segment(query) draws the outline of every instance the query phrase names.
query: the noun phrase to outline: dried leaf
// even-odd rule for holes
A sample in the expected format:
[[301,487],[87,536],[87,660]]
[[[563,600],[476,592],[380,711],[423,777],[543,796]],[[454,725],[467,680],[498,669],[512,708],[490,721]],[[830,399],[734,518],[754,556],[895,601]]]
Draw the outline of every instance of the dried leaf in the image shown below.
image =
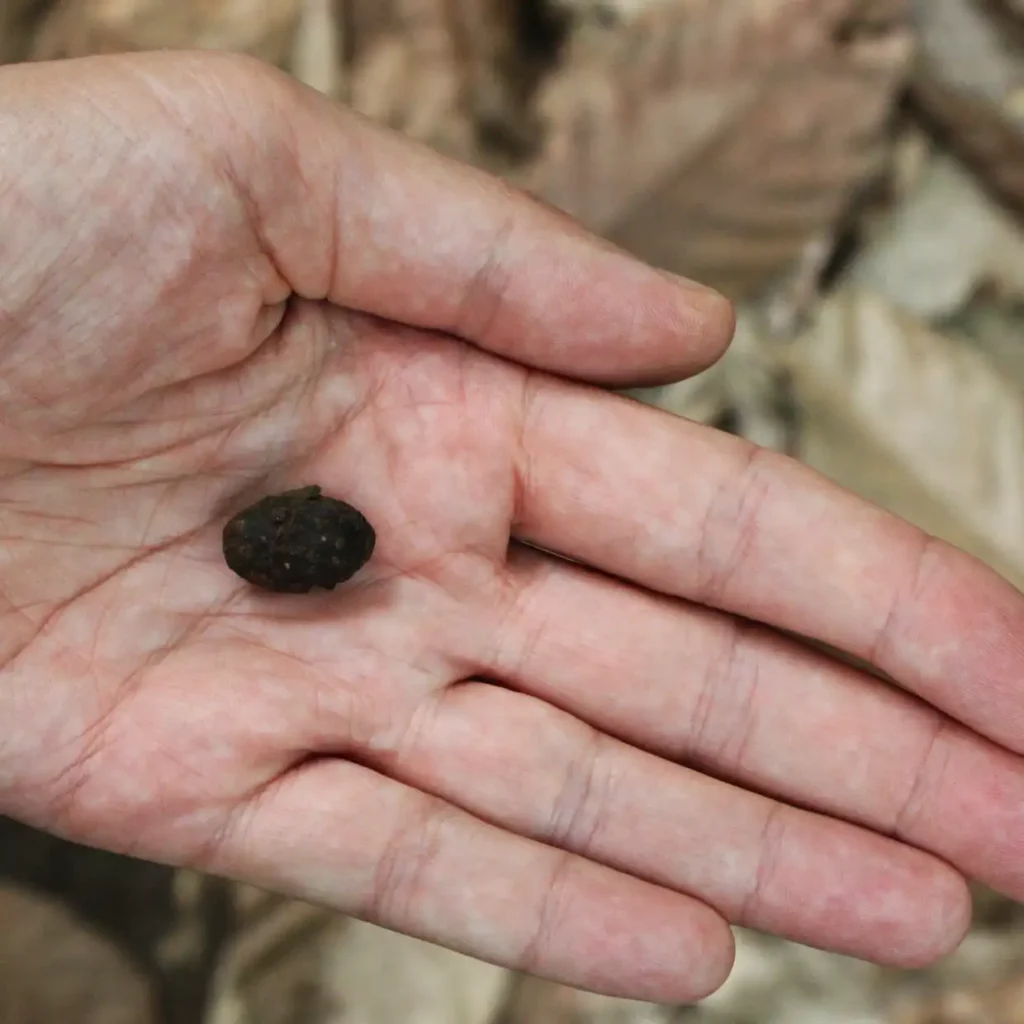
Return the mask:
[[326,1018],[332,1007],[321,982],[326,948],[342,934],[347,923],[341,915],[322,907],[293,900],[247,886],[234,885],[235,928],[219,956],[206,1024],[290,1024],[294,1021],[315,1024]]
[[1024,18],[1024,0],[998,0],[1007,13],[1019,18]]
[[339,96],[358,111],[394,129],[451,154],[468,157],[473,151],[473,129],[462,103],[467,74],[457,47],[447,0],[344,0],[335,4],[343,37],[344,87]]
[[292,73],[302,82],[331,97],[340,96],[342,89],[342,57],[343,35],[336,24],[333,0],[304,0],[300,18],[293,42],[289,66]]
[[920,105],[941,125],[952,144],[1010,201],[1024,208],[1024,51],[1019,33],[1011,32],[980,0],[914,0],[921,41],[920,57],[913,79],[913,92]]
[[56,0],[0,0],[0,64],[13,62],[24,59],[29,51],[34,33],[39,23],[53,5]]
[[[835,224],[854,194],[881,164],[886,120],[908,64],[910,41],[906,0],[626,0],[602,4],[560,3],[511,5],[494,0],[355,0],[342,4],[348,101],[359,111],[447,152],[498,171],[648,259],[723,287],[733,295],[745,294],[792,261],[818,232]],[[556,69],[549,74],[561,37],[560,10],[572,26]]]
[[505,1000],[513,974],[508,971],[427,943],[354,920],[342,936],[327,952],[322,981],[338,1007],[331,1019],[331,1024],[489,1024]]
[[847,288],[826,300],[812,329],[794,345],[789,358],[802,415],[801,458],[834,479],[988,562],[1017,586],[1024,584],[1024,463],[1024,393],[1019,380],[1008,378],[985,354],[936,333],[872,295]]
[[364,113],[448,153],[493,168],[505,161],[527,159],[540,133],[531,99],[534,88],[553,58],[558,24],[543,4],[510,4],[505,0],[337,0],[338,17],[344,39],[345,88],[337,94]]
[[668,1024],[676,1018],[672,1008],[596,995],[532,977],[524,977],[520,979],[495,1024]]
[[732,973],[723,986],[698,1006],[692,1017],[685,1017],[686,1024],[882,1024],[882,1016],[876,1012],[884,1003],[885,971],[872,965],[741,929],[736,929],[736,960]]
[[577,993],[574,989],[532,976],[517,977],[511,992],[494,1024],[582,1024],[578,1010]]
[[[1024,976],[1024,938],[1017,919],[1004,930],[975,928],[955,953],[936,966],[913,972],[884,968],[736,928],[736,962],[733,972],[722,988],[696,1007],[683,1012],[676,1024],[917,1024],[954,1024],[954,1020],[917,1016],[925,1009],[934,1007],[936,992],[964,990],[979,993],[999,992],[1010,980]],[[998,1018],[970,1018],[970,1024],[1010,1024]]]
[[856,258],[847,275],[849,282],[882,296],[900,308],[925,319],[944,319],[963,309],[979,290],[990,290],[1009,300],[1024,297],[1024,228],[1006,215],[961,164],[944,154],[935,155],[914,189],[892,212],[881,229]]
[[175,0],[174,4],[163,0],[62,0],[45,22],[30,54],[35,59],[55,59],[90,54],[166,48],[198,48],[244,52],[284,67],[290,58],[303,0]]
[[725,420],[733,421],[736,432],[762,446],[782,450],[788,449],[788,429],[778,401],[780,365],[777,346],[770,343],[762,329],[758,313],[747,305],[738,308],[736,331],[730,347],[720,360],[702,373],[683,381],[655,387],[630,389],[625,393],[629,396],[691,420],[712,424]]
[[837,221],[858,189],[879,169],[885,150],[885,125],[909,64],[912,41],[907,4],[893,1],[863,5],[854,0],[661,0],[628,4],[604,4],[606,24],[583,18],[570,38],[563,65],[541,89],[538,101],[548,131],[541,159],[514,176],[519,182],[651,261],[714,284],[736,297],[752,291],[796,257],[811,237]]
[[1019,390],[1024,391],[1024,314],[1020,305],[1009,305],[992,301],[976,301],[959,315],[947,322],[945,329],[949,335],[985,353],[997,370],[1007,381],[1015,382]]
[[954,987],[940,995],[897,1009],[890,1018],[891,1024],[1024,1024],[1024,978],[1019,977],[994,986],[988,979],[975,986]]
[[64,1024],[70,1020],[80,1024],[147,1024],[154,1021],[149,987],[143,976],[114,947],[78,920],[60,903],[12,886],[0,887],[0,1019],[5,1024]]
[[625,392],[628,396],[697,422],[712,423],[728,413],[730,408],[730,400],[724,360],[690,379],[664,385],[630,389]]

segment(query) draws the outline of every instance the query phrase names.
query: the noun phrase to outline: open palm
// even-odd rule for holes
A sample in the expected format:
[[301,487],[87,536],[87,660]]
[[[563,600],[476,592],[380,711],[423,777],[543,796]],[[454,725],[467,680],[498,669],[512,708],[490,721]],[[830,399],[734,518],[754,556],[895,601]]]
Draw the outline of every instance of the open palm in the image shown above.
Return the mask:
[[[256,64],[222,55],[157,55],[2,70],[0,114],[9,143],[0,160],[0,519],[4,563],[0,641],[0,809],[83,842],[247,879],[498,961],[602,991],[666,1001],[696,999],[721,983],[732,961],[728,920],[884,962],[915,966],[939,956],[961,938],[969,910],[964,875],[1024,896],[1023,601],[988,570],[788,461],[702,427],[660,415],[593,385],[679,378],[716,358],[728,337],[731,316],[718,297],[641,266],[504,186],[378,131]],[[286,596],[253,589],[226,569],[219,546],[224,521],[264,493],[314,483],[365,512],[379,538],[372,562],[338,591]],[[886,684],[807,647],[788,634],[811,636],[875,663],[900,685]]]

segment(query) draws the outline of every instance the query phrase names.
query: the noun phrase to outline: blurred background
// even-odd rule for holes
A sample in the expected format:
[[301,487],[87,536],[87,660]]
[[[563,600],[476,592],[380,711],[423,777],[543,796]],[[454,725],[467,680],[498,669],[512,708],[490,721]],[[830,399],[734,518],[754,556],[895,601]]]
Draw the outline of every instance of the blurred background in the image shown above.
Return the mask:
[[[529,189],[647,260],[719,287],[739,304],[737,340],[722,363],[692,381],[633,393],[639,398],[784,451],[983,558],[1020,587],[1024,575],[1024,0],[1,0],[0,61],[62,59],[95,52],[194,47],[247,51],[394,128]],[[889,971],[741,931],[736,971],[723,990],[699,1007],[664,1007],[600,998],[523,977],[314,908],[221,881],[78,848],[0,819],[0,1024],[883,1024],[1024,1024],[1024,915],[1017,906],[979,889],[975,929],[959,953],[938,968],[914,973]]]

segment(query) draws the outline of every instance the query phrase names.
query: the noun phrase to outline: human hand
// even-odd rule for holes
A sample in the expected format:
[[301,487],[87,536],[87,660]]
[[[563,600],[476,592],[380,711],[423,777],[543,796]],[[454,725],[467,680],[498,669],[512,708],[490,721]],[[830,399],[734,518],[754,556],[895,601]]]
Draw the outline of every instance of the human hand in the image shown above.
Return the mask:
[[[228,55],[158,54],[0,69],[0,535],[4,560],[0,647],[0,811],[79,841],[230,876],[311,900],[492,960],[603,992],[667,1002],[695,1000],[721,984],[732,962],[730,921],[897,966],[923,965],[956,945],[969,921],[966,875],[1024,897],[1024,645],[1024,600],[989,570],[787,459],[593,387],[679,378],[716,359],[732,321],[722,299],[641,266],[530,199],[371,126],[272,71]],[[377,528],[377,552],[359,576],[334,593],[271,594],[246,586],[223,565],[219,539],[225,519],[263,493],[310,483],[359,507]],[[795,641],[789,630],[874,662],[899,683],[892,687]]]

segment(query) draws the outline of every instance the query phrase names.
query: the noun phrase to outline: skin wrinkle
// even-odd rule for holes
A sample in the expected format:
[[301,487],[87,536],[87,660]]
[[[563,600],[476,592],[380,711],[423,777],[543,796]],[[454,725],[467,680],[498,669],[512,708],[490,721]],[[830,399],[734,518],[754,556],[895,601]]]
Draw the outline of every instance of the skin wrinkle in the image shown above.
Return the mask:
[[[32,636],[18,648],[12,651],[4,651],[0,663],[0,672],[10,671],[15,668],[22,655],[31,648],[32,643],[39,637],[44,634],[57,619],[66,607],[95,589],[99,585],[95,583],[83,587],[64,602],[60,602],[50,608],[45,616],[38,622],[32,624],[34,631]],[[119,566],[115,571],[120,571]]]
[[[197,130],[196,126],[176,102],[176,95],[173,90],[167,89],[158,77],[140,73],[138,80],[148,96],[154,101],[188,144],[187,148],[203,154],[206,168],[212,170],[226,187],[228,192],[241,201],[246,214],[245,223],[256,230],[262,224],[248,191],[246,182],[235,173],[228,156],[230,150],[215,144],[211,145],[206,134]],[[273,259],[264,240],[257,235],[260,251],[273,264]],[[237,60],[244,63],[248,58],[244,55],[224,53],[228,61]],[[239,120],[231,120],[231,130],[238,131]],[[196,79],[205,92],[209,90],[209,84]],[[288,279],[276,267],[280,280]],[[274,133],[268,133],[268,140],[276,137]],[[220,98],[223,109],[224,96],[223,92]]]
[[[76,456],[66,462],[48,461],[44,459],[34,460],[39,468],[90,470],[105,470],[129,469],[134,473],[140,473],[140,463],[153,460],[161,456],[175,455],[177,463],[188,456],[191,448],[200,446],[212,440],[225,437],[225,426],[232,430],[239,429],[237,411],[225,410],[219,417],[211,414],[205,415],[196,434],[186,438],[176,437],[161,444],[150,444],[128,456],[91,461]],[[121,431],[130,430],[135,424],[129,419],[121,419],[108,425]],[[81,440],[80,431],[68,431],[71,440]],[[153,417],[140,417],[139,423],[153,423]],[[126,481],[118,487],[137,486],[136,481]],[[52,436],[52,441],[58,441],[65,435],[61,432]],[[261,414],[259,409],[253,409],[250,414],[255,417]],[[269,399],[263,412],[273,407]],[[148,485],[152,480],[142,480],[142,485]],[[175,473],[169,479],[181,474]],[[236,367],[229,372],[237,372]]]
[[714,743],[710,731],[716,705],[723,699],[721,691],[725,690],[725,700],[732,695],[729,684],[739,657],[743,623],[737,619],[731,619],[724,648],[718,659],[710,665],[704,676],[688,729],[684,730],[685,738],[680,751],[675,759],[682,763],[694,758],[713,761],[719,750],[720,744]]
[[246,187],[244,180],[238,177],[234,168],[228,160],[214,165],[216,170],[230,188],[233,194],[238,197],[247,216],[246,220],[256,228],[255,237],[258,248],[268,261],[278,279],[286,282],[289,278],[282,267],[278,265],[276,254],[262,229],[263,218],[258,215],[258,201]]
[[[306,748],[297,745],[294,750],[282,753],[278,759],[285,763],[267,780],[254,782],[247,791],[236,795],[216,812],[217,825],[212,831],[209,838],[189,853],[189,863],[201,870],[205,864],[213,869],[214,859],[224,847],[235,830],[235,824],[246,812],[254,797],[266,791],[274,781],[282,779],[297,765],[308,759]],[[201,765],[182,758],[174,747],[161,743],[156,750],[148,750],[148,758],[159,752],[160,761],[173,763],[179,781],[191,778],[216,782],[216,776],[203,771]],[[132,716],[127,708],[131,698],[140,699],[145,673],[164,660],[152,657],[126,680],[121,688],[124,697],[119,708],[121,718],[130,721]],[[103,744],[102,740],[113,729],[114,715],[108,714],[102,736],[98,732],[89,752],[91,760],[95,761],[118,747],[116,742]],[[132,834],[139,849],[143,848],[146,834],[143,813],[150,806],[146,804],[131,808]],[[87,778],[87,764],[84,758],[71,796],[77,797],[91,780]],[[81,820],[71,799],[60,823]],[[180,648],[177,643],[169,643],[163,651],[171,656]],[[157,817],[157,829],[163,826],[163,814]],[[134,848],[123,851],[135,855]],[[202,624],[197,621],[193,626],[197,628]]]
[[[316,754],[356,759],[361,763],[369,763],[368,752],[379,750],[381,737],[393,734],[396,728],[397,711],[372,692],[365,692],[357,685],[339,686],[337,681],[318,665],[313,688],[314,697],[311,722],[315,724],[316,734],[311,745]],[[337,707],[339,692],[344,694],[343,703],[348,706],[340,713]],[[332,694],[329,702],[325,696],[328,690]]]
[[[52,799],[52,821],[74,820],[75,800],[89,782],[89,765],[105,753],[105,741],[117,716],[130,717],[129,707],[131,700],[144,686],[146,675],[185,645],[190,638],[200,635],[212,620],[219,617],[227,598],[220,605],[205,613],[186,619],[184,628],[168,638],[120,681],[107,708],[86,730],[81,739],[82,751],[49,785],[56,795]],[[75,776],[62,793],[62,784],[68,776]],[[101,623],[97,626],[96,637],[98,642],[102,632]],[[93,664],[98,664],[100,660],[94,651]],[[182,764],[183,770],[190,767]]]
[[290,765],[274,776],[256,786],[254,792],[223,809],[218,823],[189,855],[194,870],[217,875],[216,867],[223,854],[234,845],[244,845],[246,838],[246,824],[259,810],[260,796],[273,791],[283,778],[287,777],[295,766]]
[[588,738],[579,753],[566,767],[565,777],[555,799],[546,830],[546,840],[554,845],[567,848],[584,857],[589,857],[593,841],[600,830],[603,815],[602,806],[607,803],[607,794],[610,783],[607,772],[602,770],[606,739],[599,731],[587,727]]
[[[24,520],[60,524],[64,526],[94,526],[95,522],[91,518],[72,514],[61,510],[44,511],[30,508],[19,508],[17,503],[0,496],[0,513],[5,511],[15,515]],[[27,534],[20,534],[4,532],[5,543],[34,542],[37,538]],[[64,544],[70,546],[82,546],[82,539],[73,537],[65,539],[49,536],[45,539],[48,544]],[[112,542],[109,547],[116,550],[123,546]]]
[[114,718],[124,701],[124,692],[119,690],[119,696],[110,700],[107,705],[84,729],[75,745],[79,752],[71,757],[61,771],[44,785],[48,796],[45,803],[48,820],[51,825],[63,824],[74,821],[76,808],[82,791],[88,781],[89,765],[100,757],[104,749],[106,737]]
[[526,369],[521,374],[522,380],[519,395],[519,407],[518,426],[513,453],[510,463],[513,474],[512,505],[509,517],[510,538],[515,539],[525,520],[524,511],[528,505],[528,495],[534,491],[535,486],[530,479],[532,475],[529,438],[531,424],[538,414],[537,407],[541,398],[540,375],[532,369]]
[[[38,313],[44,294],[43,288],[35,283],[27,295],[21,297],[16,305],[10,300],[4,303],[4,319],[5,333],[0,335],[0,395],[6,396],[9,388],[9,372],[8,367],[13,359],[15,365],[26,360],[28,356],[18,354],[18,341],[23,344],[34,314]],[[3,211],[4,223],[9,223],[13,217],[10,211]],[[14,331],[13,337],[6,334],[6,326],[13,326]]]
[[[756,723],[754,709],[760,683],[760,671],[756,661],[750,661],[747,673],[748,684],[741,691],[734,681],[730,689],[735,705],[734,720],[730,722],[730,729],[725,731],[713,755],[713,761],[732,773],[737,774],[745,769],[746,753],[750,744]],[[742,663],[738,658],[734,663],[733,670]]]
[[889,664],[891,652],[899,646],[894,642],[894,636],[899,627],[899,618],[903,607],[914,599],[921,585],[927,560],[935,551],[940,542],[922,531],[918,531],[919,545],[909,570],[897,586],[893,588],[891,602],[888,607],[869,649],[867,659],[871,664],[878,665]]
[[[0,394],[4,399],[6,404],[17,398],[32,411],[50,412],[51,401],[50,396],[35,391],[32,385],[37,384],[40,392],[43,386],[43,381],[19,380],[17,376],[18,366],[16,360],[14,366],[6,366],[0,365]],[[16,391],[12,386],[12,380],[19,384]],[[25,346],[27,350],[31,351],[31,346]]]
[[191,862],[196,870],[217,874],[220,860],[232,846],[244,846],[246,841],[246,828],[261,812],[261,805],[273,799],[284,786],[319,759],[302,753],[297,753],[293,761],[284,765],[279,771],[268,778],[255,784],[250,792],[241,796],[223,810],[220,822],[207,839],[192,854]]
[[[321,404],[319,396],[324,385],[323,376],[332,355],[325,339],[317,337],[318,344],[311,347],[317,356],[315,362],[307,360],[308,369],[294,377],[290,383],[283,378],[281,391],[273,396],[268,396],[265,413],[277,412],[287,404],[290,408],[290,415],[282,417],[287,421],[300,422],[312,420],[313,416],[303,416],[304,409],[319,409]],[[318,447],[321,451],[328,443],[328,439],[343,434],[347,421],[351,419],[352,411],[340,405],[332,410],[328,421],[331,425],[330,431],[324,431],[320,443],[308,449],[306,456],[315,460]],[[227,433],[222,435],[219,465],[230,461],[230,454],[232,434],[243,429],[241,421]],[[278,339],[282,345],[286,344],[286,332],[292,327],[287,316],[283,320]],[[301,456],[294,450],[288,453],[293,460]],[[278,458],[278,466],[286,462],[286,455]],[[323,324],[325,335],[328,329],[327,325]],[[212,464],[219,463],[211,459]]]
[[51,631],[62,615],[69,607],[98,592],[104,585],[117,578],[119,574],[139,565],[157,553],[161,553],[191,538],[206,527],[202,524],[183,536],[175,537],[146,549],[142,549],[105,572],[96,579],[77,588],[65,601],[55,604],[38,623],[33,623],[34,632],[16,651],[3,651],[3,656],[0,660],[0,672],[12,671],[37,638]]
[[[306,718],[309,724],[303,731],[305,748],[312,757],[325,756],[346,758],[369,764],[372,760],[371,753],[379,749],[379,738],[395,732],[394,714],[388,715],[388,703],[381,700],[373,690],[368,690],[348,679],[340,679],[329,672],[329,665],[278,649],[273,651],[276,659],[293,662],[300,671],[304,694],[314,694]],[[238,644],[248,646],[254,650],[264,650],[265,646],[250,635],[238,630],[232,632]],[[325,691],[330,691],[332,699],[327,701]],[[416,669],[410,663],[408,669]],[[339,701],[345,706],[339,709]]]
[[695,601],[713,606],[720,605],[733,578],[743,567],[756,535],[759,514],[763,496],[757,491],[765,486],[760,477],[763,461],[772,459],[772,454],[748,442],[740,448],[744,456],[744,464],[720,483],[707,508],[700,529],[696,563],[696,581],[693,588]]
[[[943,741],[948,733],[949,723],[943,716],[936,714],[935,719],[934,731],[924,750],[918,766],[911,776],[912,781],[906,796],[896,811],[888,830],[896,838],[905,840],[912,836],[919,815],[934,785],[934,781],[941,778],[948,760],[948,748],[944,748]],[[943,753],[937,769],[934,764],[937,752]]]
[[[349,237],[368,236],[370,251],[378,249],[371,227],[376,221],[376,208],[383,200],[383,195],[371,189],[367,193],[356,195],[350,194],[343,161],[328,161],[332,181],[331,200],[337,219],[331,230],[331,242],[337,246],[328,263],[330,278],[328,297],[335,301],[352,290],[345,267],[345,240]],[[342,301],[364,317],[385,320],[377,310]],[[353,139],[353,157],[372,162],[372,158],[362,152],[358,139]],[[358,260],[352,259],[353,271],[357,269]]]
[[[307,250],[324,252],[324,258],[316,262],[324,268],[321,274],[307,273],[297,278],[294,268],[281,265],[278,248],[265,231],[272,218],[263,215],[261,206],[271,202],[273,206],[280,206],[276,195],[260,197],[257,193],[262,181],[250,186],[246,180],[245,167],[239,168],[233,159],[235,151],[220,149],[228,168],[229,177],[245,200],[251,223],[255,226],[260,249],[282,281],[292,281],[294,293],[307,300],[321,302],[330,296],[335,265],[341,253],[339,205],[344,197],[340,181],[341,163],[330,159],[326,163],[334,179],[334,186],[329,193],[333,216],[317,219],[316,228],[322,230],[326,220],[328,233],[325,246],[308,246]],[[289,181],[289,199],[293,194],[312,195],[317,191],[315,182],[308,179],[305,163],[295,155],[303,151],[298,135],[299,127],[297,121],[289,118],[276,103],[272,109],[279,128],[270,136],[281,140],[270,163],[276,168],[271,182]],[[268,135],[264,119],[268,111],[262,107],[253,116],[248,135],[252,152],[260,152]],[[294,99],[302,99],[292,77],[276,71],[277,85]],[[286,162],[287,168],[282,172],[278,162]],[[230,96],[224,95],[225,108],[230,103]],[[243,61],[250,59],[241,54]]]
[[15,603],[0,583],[0,595],[9,612],[14,614],[27,628],[17,631],[7,626],[8,614],[0,614],[0,623],[4,623],[4,640],[0,647],[0,674],[9,670],[21,654],[28,649],[40,634],[42,627],[28,613],[28,608]]
[[9,346],[16,346],[23,331],[24,316],[19,317],[0,298],[0,363],[2,363],[4,349]]
[[[384,449],[386,454],[385,467],[388,474],[387,484],[391,493],[401,495],[404,491],[399,485],[399,475],[401,463],[401,455],[396,444],[385,442]],[[369,415],[375,424],[374,435],[387,439],[388,434],[387,425],[385,421],[387,414],[380,405],[373,405],[368,408]],[[403,522],[402,529],[417,529],[416,519],[408,510],[403,509]],[[416,572],[423,575],[423,563],[416,566]]]
[[[230,362],[226,365],[211,369],[205,374],[185,382],[173,381],[161,387],[151,389],[139,396],[140,400],[144,398],[149,402],[160,399],[161,393],[173,399],[174,391],[186,389],[192,391],[217,382],[217,377],[237,372],[237,363]],[[88,462],[82,459],[76,459],[76,464],[82,467],[127,464],[140,458],[144,454],[154,455],[180,447],[180,438],[169,441],[166,447],[158,447],[147,453],[135,451],[131,459]],[[47,432],[48,439],[51,443],[58,442],[67,437],[73,439],[81,432],[82,424],[77,422]],[[41,407],[45,406],[48,411],[51,398],[47,396],[39,396],[38,403]],[[124,422],[112,421],[119,427],[125,426]],[[201,433],[195,440],[202,440],[207,434]],[[251,355],[252,345],[249,345],[247,355]],[[152,422],[152,416],[145,417],[147,422]],[[46,460],[37,459],[40,463]]]
[[[325,300],[330,298],[334,281],[338,279],[340,262],[343,257],[342,226],[342,205],[345,198],[341,175],[340,163],[328,160],[330,180],[330,216],[325,257],[323,261],[322,279],[313,287],[312,294]],[[296,152],[298,151],[298,139],[293,137],[292,144]],[[310,185],[309,192],[314,192],[315,188]],[[305,173],[300,164],[300,175]]]
[[416,918],[414,909],[422,886],[437,853],[444,829],[451,813],[443,802],[428,796],[421,796],[414,811],[391,835],[379,860],[366,907],[372,917],[381,920],[408,921]]
[[[60,303],[62,311],[69,308],[81,310],[80,319],[66,324],[63,331],[64,345],[71,346],[64,355],[68,366],[78,365],[80,370],[66,375],[91,385],[83,400],[76,405],[74,418],[63,425],[63,430],[55,433],[69,433],[93,416],[102,412],[106,397],[104,393],[110,389],[110,382],[100,379],[94,381],[96,356],[99,348],[87,334],[89,326],[98,318],[98,314],[91,309],[86,297],[81,297],[76,290]],[[151,357],[142,346],[126,346],[122,371],[122,386],[140,397],[157,382],[154,378],[139,386]],[[154,299],[166,301],[178,292],[184,271],[178,268],[169,281],[160,286],[147,281],[148,289],[157,291]],[[123,298],[114,292],[102,304],[105,309],[118,310]],[[104,313],[102,317],[110,323],[109,331],[113,332],[118,321],[117,316]],[[93,283],[87,276],[76,287],[85,293]],[[197,335],[185,336],[185,348],[194,348]],[[120,254],[116,251],[107,256],[111,264]],[[117,248],[126,248],[136,243],[125,240]],[[122,390],[117,388],[118,402],[123,402]],[[185,261],[187,272],[189,257],[183,257],[179,262]],[[114,286],[112,282],[106,285],[113,291]],[[49,400],[44,397],[43,404],[49,405]],[[141,254],[135,253],[135,259],[141,259]],[[161,376],[154,371],[153,378]],[[81,341],[73,343],[81,335]],[[48,406],[45,411],[53,413]]]
[[[726,750],[729,744],[735,745],[737,741],[734,734],[725,737],[721,742],[713,741],[714,732],[709,729],[704,730],[707,739],[693,743],[686,749],[690,755],[673,759],[708,764],[715,769],[727,768],[725,775],[730,778],[738,768],[749,769],[742,763],[744,759],[742,752],[746,743],[750,741],[750,730],[754,724],[751,705],[756,688],[756,683],[744,688],[742,701],[736,687],[713,684],[701,688],[704,692],[715,691],[723,703],[723,709],[735,708],[739,713],[745,708],[744,721],[748,727],[743,732],[745,739],[738,740],[738,750],[727,755]],[[761,636],[757,630],[744,627],[745,635],[753,640]],[[509,672],[509,677],[514,679],[524,671],[521,667],[516,671]],[[544,607],[539,605],[536,613],[546,618]],[[722,678],[723,672],[712,673],[712,678]],[[757,675],[757,664],[753,663],[751,672]],[[557,627],[558,622],[556,617],[550,624]],[[532,587],[531,583],[526,585],[527,589]],[[878,826],[878,821],[872,821],[874,825]],[[734,672],[728,672],[730,679]],[[890,818],[884,824],[891,822]]]
[[480,658],[476,673],[486,674],[499,667],[500,675],[512,680],[525,678],[524,669],[533,663],[534,655],[544,636],[548,624],[540,617],[530,629],[527,624],[531,621],[531,602],[542,594],[547,571],[540,562],[530,568],[529,578],[525,581],[506,566],[505,572],[496,575],[500,592],[498,604],[501,610],[496,617],[496,623],[490,631],[494,637],[494,648],[489,657]]
[[[432,659],[443,662],[443,670],[432,672],[424,667],[423,661],[403,660],[401,653],[395,650],[369,645],[368,649],[382,660],[396,661],[417,683],[411,699],[418,700],[434,693],[443,694],[451,685],[450,680],[457,677],[459,668],[449,654],[439,649],[433,653]],[[350,728],[361,725],[365,732],[361,739],[353,737],[346,747],[340,749],[336,742],[329,744],[329,753],[357,754],[361,757],[378,757],[381,751],[394,751],[395,744],[391,742],[385,748],[381,741],[383,737],[394,733],[396,728],[394,716],[367,715],[352,711],[347,717]],[[364,690],[359,684],[350,684],[350,698],[356,703],[376,709],[378,705],[377,697],[381,692],[380,687]],[[328,669],[332,663],[328,660],[321,664],[276,648],[274,654],[295,660],[301,668],[312,665],[320,669]],[[244,612],[233,616],[233,620],[260,622],[262,616]],[[262,639],[257,640],[239,629],[234,632],[242,641],[262,646]],[[423,577],[422,581],[443,597],[443,588],[431,577]],[[236,590],[238,601],[243,604],[249,600],[249,594],[244,586]],[[401,710],[403,718],[407,709],[390,696],[395,711]],[[332,729],[336,730],[345,726],[344,721],[333,724]],[[332,675],[333,688],[337,688],[339,679]],[[349,679],[343,678],[339,681],[349,685]],[[407,580],[410,574],[403,574]],[[363,644],[369,644],[364,637]]]
[[[260,406],[249,405],[248,414],[253,416],[264,415],[281,408],[283,402],[294,394],[293,403],[297,409],[302,403],[301,391],[309,395],[316,386],[316,368],[312,367],[307,371],[289,380],[282,375],[280,390],[271,391],[262,396]],[[184,446],[178,438],[163,447],[147,449],[142,455],[146,458],[152,458],[157,455],[174,454],[180,459],[186,457],[190,448],[216,439],[219,449],[229,449],[234,432],[243,430],[242,422],[235,422],[226,433],[220,424],[188,440]],[[102,462],[82,463],[78,460],[75,469],[115,469],[122,468],[136,470],[139,455],[126,459]],[[240,367],[236,366],[226,370],[219,370],[195,379],[194,383],[211,384],[228,373],[236,373]],[[251,354],[250,359],[278,358],[267,351]],[[217,465],[214,461],[215,453],[207,457],[207,469]],[[237,421],[238,414],[225,412],[224,418],[233,415]],[[182,384],[168,386],[175,390],[181,390]],[[176,480],[181,478],[176,475],[167,479]],[[339,415],[344,415],[344,410],[339,410]]]
[[500,322],[506,291],[514,279],[507,266],[515,224],[514,218],[510,215],[498,228],[492,240],[484,252],[479,268],[470,275],[464,287],[463,297],[454,314],[449,333],[462,338],[478,338],[485,339],[490,336],[495,324]]
[[[450,695],[455,684],[447,683],[446,677],[432,677],[418,665],[406,664],[411,676],[419,675],[424,678],[421,692],[404,700],[392,700],[387,714],[377,714],[373,699],[367,694],[358,694],[364,706],[375,707],[374,715],[352,714],[349,726],[352,744],[347,753],[364,764],[393,777],[396,771],[415,751],[421,735],[428,728],[419,721],[440,713],[440,706]],[[360,726],[363,734],[356,740],[354,730]]]
[[[81,308],[83,320],[90,308],[88,289],[90,282],[87,277],[82,280],[72,273],[67,276],[71,290],[65,294],[54,294],[48,297],[54,304],[58,303],[63,310]],[[103,120],[107,128],[114,130],[121,137],[122,152],[130,149],[131,138],[102,104],[90,97],[86,97],[86,102],[93,115]],[[113,264],[128,251],[129,247],[136,244],[135,240],[126,236],[112,240],[104,240],[104,255],[108,264]],[[38,407],[52,413],[51,405],[58,406],[47,397],[31,395],[26,386],[23,391],[31,400],[35,400]],[[62,226],[72,237],[82,231],[85,224],[73,222]],[[72,320],[65,329],[66,338],[76,337],[81,323]],[[73,347],[67,356],[69,364],[74,361],[75,349]],[[79,214],[84,222],[90,214],[83,209]],[[79,347],[84,351],[91,347],[84,341]],[[115,309],[119,296],[114,295],[112,304]],[[30,300],[29,313],[34,311]],[[31,346],[26,346],[27,351],[31,353]],[[2,375],[8,377],[9,372]]]
[[546,884],[540,888],[540,909],[535,915],[536,923],[535,928],[512,962],[518,970],[531,974],[543,973],[543,966],[555,942],[555,937],[558,933],[560,920],[566,913],[562,904],[568,887],[566,881],[573,871],[575,857],[569,850],[559,850]]
[[793,812],[784,804],[776,801],[770,801],[759,841],[756,845],[758,856],[751,886],[732,911],[724,910],[730,919],[742,926],[755,926],[760,917],[759,908],[763,905],[764,897],[778,864],[782,859],[781,851],[786,827],[786,817]]
[[429,742],[424,743],[424,736],[428,735],[452,693],[452,684],[443,687],[416,707],[410,709],[407,720],[388,749],[381,749],[379,733],[371,739],[373,766],[378,768],[393,776],[396,768],[404,764],[416,760],[418,751],[431,749]]

